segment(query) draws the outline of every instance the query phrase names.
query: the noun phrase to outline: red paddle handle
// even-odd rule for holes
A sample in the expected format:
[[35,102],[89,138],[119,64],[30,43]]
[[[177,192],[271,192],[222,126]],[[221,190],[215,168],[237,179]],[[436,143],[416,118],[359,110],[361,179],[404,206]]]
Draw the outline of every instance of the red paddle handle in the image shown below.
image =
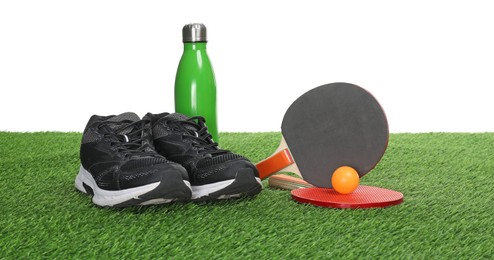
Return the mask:
[[294,163],[294,161],[288,149],[284,149],[274,154],[270,157],[258,163],[256,166],[259,172],[259,176],[262,180],[290,165]]

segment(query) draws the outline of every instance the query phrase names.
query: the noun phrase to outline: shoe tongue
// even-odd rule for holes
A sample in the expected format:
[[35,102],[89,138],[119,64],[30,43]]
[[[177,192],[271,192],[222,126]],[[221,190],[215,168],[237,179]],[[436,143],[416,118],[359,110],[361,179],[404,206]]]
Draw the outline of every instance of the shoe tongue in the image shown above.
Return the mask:
[[130,121],[135,122],[140,120],[140,117],[136,114],[132,112],[127,112],[116,116],[110,117],[112,118],[107,119],[107,121],[114,122],[120,122],[126,120]]
[[[106,121],[111,122],[115,122],[107,125],[113,130],[123,125],[123,121],[127,121],[136,122],[140,120],[141,120],[138,115],[132,112],[128,112],[115,116],[114,116],[106,120]],[[133,128],[125,128],[120,131],[116,134],[120,134],[125,135],[133,131]],[[124,122],[127,123],[128,125],[128,122]]]
[[[187,116],[179,113],[173,113],[164,117],[165,121],[166,119],[171,120],[186,121],[191,118]],[[195,123],[195,121],[194,120],[194,124],[183,124],[186,129],[191,131],[192,133],[189,134],[195,134],[198,138],[198,132],[200,129],[202,127]],[[208,142],[212,142],[212,139],[208,139]],[[215,148],[211,148],[209,149],[213,149]]]
[[185,121],[183,120],[188,120],[189,118],[188,116],[178,113],[174,113],[170,114],[166,116],[165,117],[165,118],[178,120]]
[[[163,117],[166,119],[171,119],[181,121],[185,121],[191,118],[187,116],[179,113],[173,113]],[[194,125],[186,124],[185,127],[186,129],[191,130],[195,132],[198,131],[198,128],[193,126]]]

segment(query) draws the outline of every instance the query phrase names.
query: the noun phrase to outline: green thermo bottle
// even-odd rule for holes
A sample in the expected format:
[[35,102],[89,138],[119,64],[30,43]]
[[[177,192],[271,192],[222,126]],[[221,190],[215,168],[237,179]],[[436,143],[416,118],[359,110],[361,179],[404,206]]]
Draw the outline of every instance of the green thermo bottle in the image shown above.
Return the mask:
[[219,142],[218,135],[216,104],[216,87],[215,78],[212,66],[206,51],[207,38],[206,27],[202,24],[195,23],[185,25],[182,30],[183,35],[184,51],[179,64],[176,76],[175,85],[175,111],[190,116],[203,116],[206,120],[206,124],[215,142]]

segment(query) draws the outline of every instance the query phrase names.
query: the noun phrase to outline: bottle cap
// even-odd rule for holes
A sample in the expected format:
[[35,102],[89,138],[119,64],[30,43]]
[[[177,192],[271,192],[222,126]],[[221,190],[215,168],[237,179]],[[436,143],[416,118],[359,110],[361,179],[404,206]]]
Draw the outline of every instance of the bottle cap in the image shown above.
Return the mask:
[[184,26],[182,31],[183,33],[183,42],[207,42],[207,33],[205,25],[200,23],[192,23]]

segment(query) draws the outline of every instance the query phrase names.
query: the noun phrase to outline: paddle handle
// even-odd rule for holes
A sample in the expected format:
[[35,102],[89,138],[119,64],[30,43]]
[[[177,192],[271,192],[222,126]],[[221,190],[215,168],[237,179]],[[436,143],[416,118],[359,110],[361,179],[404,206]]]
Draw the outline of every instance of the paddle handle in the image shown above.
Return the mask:
[[295,177],[283,174],[277,174],[272,176],[271,176],[268,181],[269,187],[274,188],[286,190],[292,190],[300,188],[307,188],[312,187],[314,186],[306,182],[300,178]]
[[289,150],[285,140],[282,135],[282,139],[278,148],[271,156],[260,162],[256,164],[259,174],[260,179],[264,179],[275,173],[282,171],[282,170],[294,173],[301,176],[301,174],[297,167],[293,158]]

